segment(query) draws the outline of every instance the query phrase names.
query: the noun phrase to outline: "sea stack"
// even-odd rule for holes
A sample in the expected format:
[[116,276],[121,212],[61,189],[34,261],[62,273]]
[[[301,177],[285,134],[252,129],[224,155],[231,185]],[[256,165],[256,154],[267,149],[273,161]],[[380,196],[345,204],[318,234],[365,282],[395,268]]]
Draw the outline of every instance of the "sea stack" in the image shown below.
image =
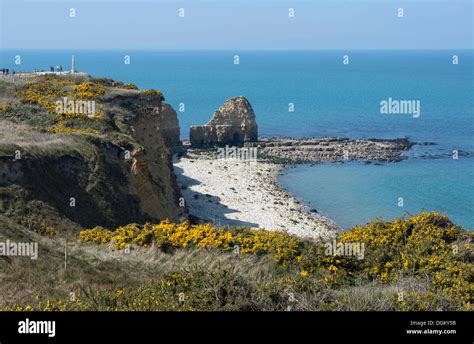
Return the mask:
[[196,126],[191,126],[190,133],[190,141],[192,146],[197,147],[222,146],[226,145],[241,146],[246,142],[256,142],[258,137],[257,129],[257,125],[254,112],[252,106],[244,96],[239,96],[228,99],[224,103],[213,115],[211,119],[206,125]]

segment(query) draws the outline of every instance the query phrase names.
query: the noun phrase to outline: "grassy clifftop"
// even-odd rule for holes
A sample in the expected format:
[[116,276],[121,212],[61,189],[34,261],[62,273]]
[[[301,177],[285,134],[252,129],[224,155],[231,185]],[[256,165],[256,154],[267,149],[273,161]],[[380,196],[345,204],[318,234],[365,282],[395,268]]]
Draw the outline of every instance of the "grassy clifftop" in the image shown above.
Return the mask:
[[179,192],[172,169],[170,154],[179,148],[179,126],[176,113],[164,100],[163,93],[155,90],[139,91],[136,86],[107,79],[96,79],[82,75],[78,77],[44,76],[34,76],[21,83],[0,82],[0,208],[2,213],[38,232],[52,226],[60,230],[96,225],[119,225],[134,221],[159,220],[165,218],[177,220],[185,217],[184,209],[178,206]]

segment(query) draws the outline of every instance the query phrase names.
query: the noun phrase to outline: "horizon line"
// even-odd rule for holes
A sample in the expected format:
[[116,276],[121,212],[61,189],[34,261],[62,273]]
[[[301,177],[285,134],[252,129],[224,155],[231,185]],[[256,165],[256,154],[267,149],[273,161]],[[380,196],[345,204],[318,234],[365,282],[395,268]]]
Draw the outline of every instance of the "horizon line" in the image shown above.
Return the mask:
[[289,49],[257,48],[237,48],[233,49],[229,48],[225,48],[221,49],[217,48],[190,49],[168,48],[35,48],[13,47],[1,47],[0,51],[5,50],[34,50],[41,51],[45,50],[58,51],[130,51],[178,51],[182,52],[191,51],[197,52],[202,51],[236,52],[239,51],[268,51],[291,52],[303,52],[326,51],[436,51],[459,50],[474,50],[474,47],[425,48],[326,48],[316,49],[294,48]]

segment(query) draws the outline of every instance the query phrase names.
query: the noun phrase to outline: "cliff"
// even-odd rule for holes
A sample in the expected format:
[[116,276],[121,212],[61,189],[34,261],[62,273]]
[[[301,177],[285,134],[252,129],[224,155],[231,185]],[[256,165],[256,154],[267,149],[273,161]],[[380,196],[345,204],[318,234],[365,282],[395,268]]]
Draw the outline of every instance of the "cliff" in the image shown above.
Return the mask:
[[[115,226],[133,222],[158,221],[167,218],[174,221],[186,218],[185,208],[179,206],[180,193],[172,168],[171,155],[180,149],[179,125],[176,113],[170,105],[164,103],[164,98],[160,91],[140,91],[133,87],[119,83],[111,86],[107,79],[94,79],[78,80],[55,77],[36,77],[28,84],[16,85],[2,81],[0,90],[0,211],[19,223],[39,232],[50,226],[61,229],[99,226]],[[94,101],[95,111],[94,115],[72,112],[59,113],[51,108],[53,103],[65,97],[77,101],[83,100]]]

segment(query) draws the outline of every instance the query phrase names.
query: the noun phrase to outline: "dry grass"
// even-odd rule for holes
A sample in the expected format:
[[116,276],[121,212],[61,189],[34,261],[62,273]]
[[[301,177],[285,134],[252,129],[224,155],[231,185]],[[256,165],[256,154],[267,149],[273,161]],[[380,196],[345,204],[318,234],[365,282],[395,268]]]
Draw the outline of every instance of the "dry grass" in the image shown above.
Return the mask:
[[130,254],[95,245],[83,245],[69,238],[68,250],[69,254],[67,271],[64,270],[64,245],[65,241],[63,237],[43,237],[27,230],[0,215],[0,241],[10,240],[21,242],[37,242],[39,246],[39,253],[37,261],[26,257],[9,257],[8,260],[0,259],[1,278],[0,291],[0,306],[8,304],[33,304],[38,296],[47,296],[52,299],[66,299],[70,293],[86,286],[90,289],[97,290],[128,288],[136,288],[145,284],[155,283],[166,274],[200,266],[208,271],[231,270],[236,274],[256,283],[265,280],[275,273],[276,266],[270,257],[259,257],[248,255],[235,256],[231,253],[221,253],[217,251],[195,250],[191,252],[184,250],[176,250],[171,253],[165,253],[155,248],[133,250]]
[[4,150],[8,150],[10,148],[20,149],[24,152],[37,151],[47,152],[45,151],[64,149],[65,146],[70,146],[74,145],[74,141],[70,137],[57,135],[44,132],[36,131],[31,127],[26,125],[14,123],[6,120],[0,120],[0,147]]

